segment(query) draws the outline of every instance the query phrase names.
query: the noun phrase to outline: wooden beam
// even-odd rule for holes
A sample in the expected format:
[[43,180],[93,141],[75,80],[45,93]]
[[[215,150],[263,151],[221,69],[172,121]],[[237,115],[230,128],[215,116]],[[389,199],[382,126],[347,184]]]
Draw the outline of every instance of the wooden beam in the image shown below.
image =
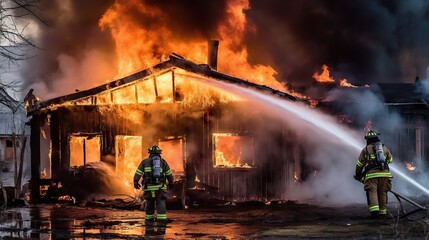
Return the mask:
[[33,115],[33,116],[30,122],[31,126],[31,135],[30,139],[31,153],[31,173],[30,188],[31,192],[30,199],[31,202],[38,202],[40,199],[40,124],[40,120],[41,116],[37,115]]
[[176,95],[175,80],[175,75],[174,70],[170,71],[172,72],[172,90],[173,98],[173,102],[176,102]]
[[58,180],[61,175],[60,155],[61,149],[60,151],[61,146],[60,135],[60,125],[59,120],[58,111],[53,111],[51,114],[50,124],[51,146],[51,165],[52,179]]

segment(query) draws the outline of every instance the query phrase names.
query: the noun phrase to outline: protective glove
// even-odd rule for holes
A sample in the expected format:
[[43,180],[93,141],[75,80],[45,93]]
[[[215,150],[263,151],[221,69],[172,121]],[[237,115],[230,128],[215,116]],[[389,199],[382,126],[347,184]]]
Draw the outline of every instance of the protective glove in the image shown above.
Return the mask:
[[141,187],[142,186],[138,183],[134,183],[134,188],[136,189],[140,189]]
[[361,176],[359,175],[353,175],[354,179],[358,181],[361,181]]

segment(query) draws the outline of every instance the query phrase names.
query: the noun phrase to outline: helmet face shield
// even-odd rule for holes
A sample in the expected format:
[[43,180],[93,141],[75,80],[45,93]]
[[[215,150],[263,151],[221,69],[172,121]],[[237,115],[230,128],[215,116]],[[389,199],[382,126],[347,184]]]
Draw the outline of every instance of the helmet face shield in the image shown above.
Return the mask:
[[148,153],[153,154],[160,154],[162,153],[162,149],[161,149],[156,145],[152,146],[152,147],[148,149]]

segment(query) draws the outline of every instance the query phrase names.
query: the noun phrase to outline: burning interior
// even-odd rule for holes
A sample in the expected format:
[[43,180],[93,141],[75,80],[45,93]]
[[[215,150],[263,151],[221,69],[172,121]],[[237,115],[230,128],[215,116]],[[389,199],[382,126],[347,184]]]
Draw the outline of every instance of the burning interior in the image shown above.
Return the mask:
[[[163,151],[163,156],[168,162],[178,181],[185,181],[183,192],[216,190],[213,197],[224,200],[235,201],[284,199],[293,193],[293,184],[299,174],[301,154],[298,145],[292,141],[290,136],[294,134],[284,123],[272,116],[265,115],[263,111],[254,107],[249,107],[248,101],[235,94],[225,92],[205,84],[201,79],[207,78],[245,86],[271,92],[281,97],[293,100],[294,98],[288,94],[219,73],[204,65],[199,65],[174,55],[170,59],[151,68],[100,86],[43,102],[29,105],[28,113],[32,116],[31,124],[32,134],[32,180],[31,178],[32,199],[36,201],[41,198],[40,185],[55,188],[61,187],[63,193],[72,193],[79,198],[78,189],[88,188],[85,184],[79,185],[88,178],[95,181],[107,181],[102,177],[118,180],[120,185],[114,185],[122,191],[132,191],[131,184],[135,170],[142,159],[147,156],[146,148],[153,144],[159,144]],[[112,170],[113,176],[97,173],[96,168],[101,165]],[[275,124],[261,128],[267,119]],[[40,172],[51,172],[42,176]]]
[[248,136],[240,136],[236,134],[226,133],[213,133],[213,159],[214,167],[219,168],[228,168],[232,167],[239,168],[252,168],[254,165],[254,156],[253,139]]

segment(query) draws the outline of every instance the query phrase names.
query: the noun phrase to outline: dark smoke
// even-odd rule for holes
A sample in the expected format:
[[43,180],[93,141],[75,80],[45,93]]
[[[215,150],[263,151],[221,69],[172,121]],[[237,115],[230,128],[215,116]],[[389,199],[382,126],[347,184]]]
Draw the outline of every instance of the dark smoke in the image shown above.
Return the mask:
[[284,79],[294,85],[308,85],[312,80],[312,74],[320,69],[322,63],[330,66],[337,78],[346,78],[351,82],[357,84],[383,82],[412,82],[417,75],[424,76],[425,70],[429,63],[429,1],[392,1],[354,0],[350,1],[332,0],[313,1],[309,0],[297,1],[280,1],[276,0],[258,1],[251,0],[251,10],[247,12],[247,17],[257,28],[256,34],[249,34],[247,42],[251,62],[269,64],[279,71],[279,79]]
[[[245,11],[250,30],[255,26],[256,31],[248,31],[245,41],[240,47],[247,47],[251,64],[271,65],[278,73],[278,79],[289,83],[296,89],[309,86],[313,81],[312,74],[320,70],[321,64],[328,64],[335,79],[346,78],[353,84],[388,82],[412,82],[418,74],[422,78],[426,77],[425,69],[429,64],[429,42],[427,38],[429,31],[429,2],[414,0],[410,1],[354,0],[288,1],[272,0],[260,1],[250,0],[250,9]],[[114,0],[104,1],[54,1],[42,0],[40,15],[50,26],[39,23],[40,32],[36,37],[36,41],[43,50],[37,52],[35,57],[25,64],[22,76],[27,86],[43,87],[47,92],[58,91],[59,86],[67,85],[67,91],[62,94],[70,93],[70,89],[90,87],[87,82],[100,83],[113,78],[116,70],[114,44],[109,31],[101,31],[98,22],[105,11],[114,4]],[[143,14],[134,8],[130,8],[127,17],[139,23],[142,28],[150,28],[164,26],[174,33],[175,38],[183,40],[216,38],[217,28],[227,14],[227,2],[214,0],[206,1],[193,0],[189,1],[170,0],[166,1],[146,0],[141,2],[150,7],[164,12],[163,17],[152,17]],[[98,74],[91,74],[91,66],[101,65]],[[163,45],[153,51],[164,52]],[[87,79],[96,75],[99,79]],[[117,1],[122,4],[127,2]]]
[[[166,26],[174,33],[175,37],[182,39],[180,40],[193,39],[200,39],[204,40],[212,38],[216,32],[219,24],[226,17],[226,0],[207,0],[203,1],[197,0],[186,0],[188,1],[176,0],[163,1],[155,0],[146,0],[141,2],[143,2],[152,7],[155,7],[163,11],[165,19],[157,19],[153,22],[165,21]],[[144,18],[140,14],[134,17],[138,20]]]

